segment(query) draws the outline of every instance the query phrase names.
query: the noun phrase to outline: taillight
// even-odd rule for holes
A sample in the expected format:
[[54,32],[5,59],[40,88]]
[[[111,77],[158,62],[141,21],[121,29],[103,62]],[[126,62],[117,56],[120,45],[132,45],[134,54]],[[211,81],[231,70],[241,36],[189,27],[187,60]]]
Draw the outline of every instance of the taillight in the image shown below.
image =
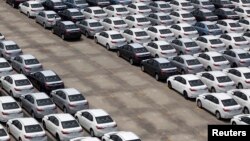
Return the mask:
[[77,106],[73,104],[69,104],[70,107],[75,107]]
[[41,112],[45,110],[43,109],[37,108],[37,111]]
[[220,64],[212,64],[215,66],[220,66]]
[[3,112],[1,113],[4,115],[9,115],[9,113]]
[[217,85],[220,87],[226,87],[224,85],[220,84]]
[[188,70],[193,70],[193,68],[189,67],[188,66]]
[[5,54],[12,54],[9,52],[5,51]]
[[240,63],[246,63],[246,61],[240,60]]
[[246,83],[250,83],[250,80],[245,80]]
[[190,35],[188,33],[184,33],[184,35]]
[[141,39],[136,37],[135,39],[137,40],[141,40]]
[[30,70],[31,68],[27,66],[24,66],[25,69]]
[[185,51],[188,52],[191,50],[186,48]]
[[166,36],[161,36],[163,35],[159,36],[162,38],[166,38]]
[[117,41],[112,41],[114,40],[110,41],[113,43],[117,43]]
[[84,105],[88,105],[90,103],[86,102],[85,101]]
[[143,26],[143,24],[141,24],[137,23],[138,26]]
[[70,134],[70,132],[64,131],[62,130],[61,132],[64,134]]
[[95,127],[98,129],[105,129],[105,127],[97,126]]
[[226,112],[232,111],[231,110],[224,108],[222,109]]
[[83,132],[83,129],[82,129],[77,132]]
[[22,91],[22,89],[14,88],[16,92],[17,91]]
[[161,52],[161,54],[167,54],[167,52]]
[[24,137],[28,139],[32,139],[32,136],[30,136],[24,135]]
[[198,91],[196,89],[192,88],[189,89],[192,91]]
[[49,22],[53,22],[53,20],[46,20]]

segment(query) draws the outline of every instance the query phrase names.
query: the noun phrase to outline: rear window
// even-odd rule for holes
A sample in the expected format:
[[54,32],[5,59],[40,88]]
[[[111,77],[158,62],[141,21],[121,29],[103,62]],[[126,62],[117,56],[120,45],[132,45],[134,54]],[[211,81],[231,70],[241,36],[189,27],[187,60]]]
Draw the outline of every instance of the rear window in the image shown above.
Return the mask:
[[142,53],[147,52],[149,51],[145,48],[135,48],[133,49],[135,53]]
[[213,25],[207,25],[207,28],[211,30],[217,29],[221,29],[215,24]]
[[148,22],[150,21],[146,18],[137,18],[137,21],[140,22]]
[[239,58],[242,59],[246,59],[250,58],[250,54],[248,53],[242,53],[238,54]]
[[10,67],[9,63],[5,62],[1,62],[0,64],[0,68],[5,68]]
[[70,121],[65,121],[61,122],[63,128],[65,129],[72,128],[79,127],[79,125],[77,121],[75,120],[68,120]]
[[38,63],[40,62],[36,59],[27,59],[29,60],[25,60],[25,64],[28,65],[40,64]]
[[232,27],[241,27],[239,23],[230,23],[228,24]]
[[170,62],[168,63],[162,63],[158,64],[161,66],[159,67],[163,69],[168,68],[174,68],[174,65]]
[[49,76],[45,77],[45,81],[47,82],[51,82],[60,81],[62,80],[58,77],[60,76],[55,75],[53,76]]
[[75,95],[70,95],[68,96],[69,100],[69,101],[73,102],[76,101],[80,101],[85,100],[85,99],[82,94],[77,94]]
[[214,56],[216,57],[212,57],[214,61],[215,62],[219,62],[226,61],[226,59],[222,56]]
[[71,16],[83,16],[81,12],[77,11],[79,12],[71,12]]
[[217,79],[219,83],[232,82],[232,80],[227,76],[219,76],[221,77],[217,77]]
[[138,9],[141,10],[149,10],[149,7],[145,6],[138,6]]
[[186,32],[196,31],[195,28],[190,26],[191,27],[183,27],[183,30]]
[[103,26],[98,22],[91,22],[93,23],[89,23],[90,27],[98,27]]
[[163,20],[170,20],[172,18],[169,16],[160,16],[160,19]]
[[221,100],[222,103],[225,107],[230,106],[238,105],[236,101],[233,99],[228,99],[224,100]]
[[224,0],[219,2],[222,4],[230,4],[232,3],[226,0]]
[[198,79],[196,80],[190,80],[189,82],[190,86],[193,86],[191,87],[196,86],[201,86],[205,84],[200,80]]
[[222,44],[223,42],[219,39],[212,39],[210,40],[209,40],[212,45],[217,44]]
[[30,81],[28,79],[25,79],[21,80],[15,80],[15,82],[16,86],[20,86],[31,85]]
[[115,25],[122,25],[127,24],[122,20],[115,20],[117,21],[113,21]]
[[101,9],[99,10],[94,10],[94,14],[105,14],[105,12]]
[[112,37],[110,38],[115,39],[123,39],[123,36],[120,34],[114,34],[110,36]]
[[192,18],[194,16],[192,14],[188,13],[184,14],[181,14],[183,18]]
[[60,6],[64,4],[61,2],[54,2],[54,6]]
[[54,17],[58,18],[60,17],[56,14],[47,14],[47,17],[50,18],[56,18]]
[[162,8],[171,8],[171,6],[167,4],[160,4],[159,7]]
[[5,46],[6,48],[6,50],[14,50],[21,49],[17,46],[19,45],[14,44],[16,45],[9,45]]
[[197,42],[187,42],[185,43],[184,43],[187,48],[195,47],[199,46],[195,43]]
[[158,31],[162,34],[168,34],[173,33],[168,29],[162,29]]
[[214,16],[216,15],[211,12],[207,12],[202,14],[205,16]]
[[137,37],[148,36],[148,34],[144,31],[138,31],[140,32],[135,32],[135,34]]
[[116,8],[116,11],[119,12],[125,12],[129,11],[125,8],[123,7],[121,8]]
[[203,6],[204,5],[212,5],[212,3],[208,1],[204,2],[201,2]]
[[31,4],[31,7],[34,8],[41,8],[43,6],[40,4]]
[[74,24],[70,24],[72,25],[65,25],[65,28],[68,29],[74,29],[79,28]]
[[86,2],[86,0],[78,0],[74,2],[78,5],[87,3]]
[[15,102],[11,102],[9,103],[3,103],[2,106],[4,110],[8,110],[15,109],[19,108],[18,104]]
[[49,105],[53,105],[53,103],[51,99],[49,98],[45,98],[47,99],[42,99],[36,100],[38,106],[44,106]]
[[241,0],[243,4],[247,4],[250,3],[250,0]]
[[250,73],[244,73],[244,75],[246,79],[250,79]]
[[246,13],[249,14],[250,14],[250,10],[246,10]]
[[234,37],[234,39],[236,42],[247,41],[244,37],[240,36],[238,37]]
[[39,124],[34,124],[36,125],[29,125],[24,127],[26,132],[26,133],[30,133],[39,132],[43,131],[43,130]]
[[193,6],[188,2],[183,2],[180,4],[184,7]]
[[170,50],[175,49],[170,45],[162,45],[159,47],[163,50]]
[[5,130],[4,129],[0,129],[0,136],[2,137],[3,136],[7,136],[7,134]]
[[187,64],[190,65],[199,65],[201,63],[196,59],[192,59],[190,60],[186,60]]
[[236,15],[235,12],[231,11],[225,11],[225,14],[228,15]]
[[96,120],[98,124],[110,123],[114,121],[113,120],[110,116],[99,116],[101,117],[96,117]]

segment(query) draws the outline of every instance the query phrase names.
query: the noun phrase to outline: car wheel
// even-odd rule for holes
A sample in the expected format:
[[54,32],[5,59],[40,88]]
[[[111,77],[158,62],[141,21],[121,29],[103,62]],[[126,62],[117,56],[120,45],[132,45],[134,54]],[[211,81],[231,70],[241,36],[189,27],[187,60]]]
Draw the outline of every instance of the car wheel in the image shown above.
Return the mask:
[[236,122],[235,123],[233,120],[232,125],[237,125]]
[[158,53],[157,55],[156,53],[155,58],[159,58]]
[[64,34],[61,34],[61,37],[64,41],[65,39],[65,38]]
[[180,50],[179,55],[183,55],[183,52],[181,51]]
[[229,32],[228,31],[224,31],[225,34]]
[[249,112],[248,108],[245,107],[243,110],[244,115],[245,114],[249,114]]
[[12,6],[14,9],[16,7],[14,3],[13,2]]
[[172,89],[172,85],[170,81],[168,81],[168,85],[169,89]]
[[109,52],[110,48],[109,44],[106,44],[106,48]]
[[158,41],[158,38],[155,38],[155,41]]
[[243,86],[240,82],[237,87],[239,88],[237,89],[243,89]]
[[145,69],[143,65],[141,65],[141,71],[144,72],[145,72]]
[[132,28],[135,28],[135,26],[132,26]]
[[231,67],[234,68],[238,67],[237,66],[236,62],[235,64],[234,62]]
[[181,34],[180,36],[179,34],[178,38],[182,38]]
[[214,87],[211,88],[211,93],[216,93],[216,91]]
[[51,31],[54,35],[55,33],[55,32],[53,28],[52,27]]
[[229,44],[228,49],[232,49],[232,46],[230,45]]
[[31,13],[27,12],[27,17],[30,18],[30,14]]
[[216,111],[215,116],[216,114],[216,117],[218,120],[221,119],[221,115],[219,111]]
[[44,30],[45,29],[47,28],[45,23],[43,23]]
[[197,106],[200,108],[202,108],[202,104],[200,100],[197,101]]
[[58,134],[56,134],[56,140],[59,141],[60,141],[60,138]]
[[85,35],[88,39],[89,38],[89,34],[86,30]]
[[98,39],[95,37],[94,41],[95,39],[95,43],[99,44],[98,43]]
[[183,70],[181,70],[181,74],[185,74],[185,71]]
[[129,61],[132,66],[134,63],[133,59],[131,58],[130,57]]
[[112,30],[110,27],[109,30]]
[[24,71],[20,70],[20,74],[23,74],[23,72]]
[[42,124],[44,129],[47,130],[45,122],[43,120]]
[[63,110],[64,111],[62,112],[67,113],[67,109],[64,105]]
[[184,91],[183,94],[184,98],[187,99],[188,99],[188,95],[186,91]]
[[131,40],[130,43],[133,43],[133,40]]
[[10,135],[10,129],[8,125],[6,125],[7,131]]
[[159,76],[156,72],[155,74],[155,78],[158,82],[159,80]]
[[18,141],[22,141],[21,137],[20,136]]
[[121,51],[117,51],[117,56],[120,57],[121,57],[120,52]]
[[95,137],[95,133],[94,133],[93,129],[90,129],[90,135],[93,137]]
[[205,50],[205,52],[208,52],[209,51],[206,47]]
[[14,97],[13,94],[13,93],[14,92],[10,91],[10,96],[13,97]]
[[207,71],[212,71],[211,67],[209,65],[207,68]]
[[35,115],[33,111],[31,111],[31,115],[34,119],[35,117]]

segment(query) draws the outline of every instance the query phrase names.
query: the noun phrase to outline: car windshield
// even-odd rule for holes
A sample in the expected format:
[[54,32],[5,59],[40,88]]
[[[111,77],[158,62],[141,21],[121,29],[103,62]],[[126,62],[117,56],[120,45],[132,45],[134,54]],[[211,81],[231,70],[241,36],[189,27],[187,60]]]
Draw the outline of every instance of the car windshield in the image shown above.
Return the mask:
[[124,7],[120,7],[122,8],[116,8],[116,11],[119,12],[127,12],[128,10]]
[[160,4],[159,7],[162,8],[171,8],[171,6],[167,4]]
[[94,14],[105,14],[105,12],[101,9],[99,10],[94,10]]
[[209,30],[220,29],[216,24],[212,25],[207,25],[207,27]]
[[4,46],[6,47],[6,50],[16,50],[21,49],[17,46],[19,45],[14,44],[16,45],[8,45]]
[[196,31],[194,27],[190,26],[188,27],[183,27],[183,30],[186,32]]
[[5,136],[7,136],[7,134],[5,130],[4,129],[0,129],[0,137]]
[[30,81],[27,79],[24,79],[20,80],[15,80],[15,82],[16,86],[20,86],[31,85]]
[[83,16],[81,12],[77,11],[79,12],[71,12],[71,16]]
[[232,27],[241,27],[239,23],[230,23],[228,24]]
[[10,67],[9,63],[7,62],[0,62],[0,68],[5,68]]
[[226,100],[221,100],[222,103],[225,107],[238,105],[236,101],[233,99],[224,99]]
[[65,121],[61,122],[63,128],[65,129],[72,128],[79,127],[79,125],[77,121],[75,120],[68,120],[70,121]]
[[8,103],[3,103],[2,106],[4,110],[8,110],[15,109],[19,108],[18,104],[15,102],[10,102]]
[[143,47],[141,48],[135,48],[133,49],[135,53],[144,53],[149,51],[145,48]]
[[113,119],[108,115],[106,116],[104,116],[96,117],[96,122],[99,124],[101,124],[113,122]]
[[149,10],[149,7],[147,6],[138,6],[138,9],[141,10]]
[[75,2],[77,5],[86,4],[86,0],[76,0]]
[[222,0],[224,1],[220,1],[220,4],[223,4],[221,5],[226,4],[230,4],[232,3],[226,0]]
[[149,20],[148,19],[143,17],[144,18],[137,18],[137,20],[139,23],[142,22],[149,22]]
[[184,43],[187,48],[195,47],[199,46],[195,43],[197,42],[192,42],[194,41],[190,42],[186,42]]
[[138,31],[140,32],[135,32],[135,34],[137,37],[148,36],[148,34],[144,31]]
[[250,0],[242,0],[240,1],[244,4],[246,4],[250,3]]
[[80,101],[85,100],[84,96],[81,94],[76,94],[74,95],[70,95],[68,96],[69,100],[69,101],[73,102],[76,101]]
[[170,45],[160,45],[160,48],[163,50],[170,50],[175,49]]
[[211,12],[204,12],[203,15],[206,16],[215,16],[215,14]]
[[189,59],[191,60],[186,60],[187,64],[190,65],[199,65],[201,63],[196,59]]
[[236,15],[235,12],[231,11],[225,11],[225,14],[228,15]]
[[213,62],[219,62],[226,61],[226,59],[222,56],[216,56],[211,58],[215,61]]
[[212,45],[217,44],[222,44],[223,42],[219,39],[212,39],[210,40],[209,40]]
[[184,14],[181,14],[183,18],[192,18],[194,16],[192,14],[188,13]]
[[60,6],[64,4],[61,2],[54,2],[54,6]]
[[201,86],[205,84],[200,80],[198,79],[196,80],[190,80],[189,82],[190,86],[194,87],[195,86]]
[[47,16],[49,19],[57,17],[55,18],[59,18],[60,17],[56,14],[47,14]]
[[127,24],[122,20],[115,20],[117,21],[113,21],[115,25],[122,25]]
[[40,4],[31,4],[31,8],[41,8],[44,7]]
[[124,37],[120,34],[114,34],[110,36],[112,37],[110,38],[115,39],[123,39]]
[[219,76],[221,77],[217,77],[217,79],[219,83],[232,82],[232,80],[227,76]]
[[36,100],[38,106],[44,106],[49,105],[53,105],[53,103],[51,99],[50,98],[46,98],[44,99],[40,99]]
[[38,63],[40,62],[36,59],[27,59],[26,61],[25,59],[25,64],[28,65],[40,64]]
[[65,25],[65,28],[68,29],[76,29],[78,27],[74,24],[69,24],[71,25]]
[[242,36],[238,36],[240,37],[234,37],[234,40],[237,42],[248,41]]
[[162,63],[158,64],[161,66],[159,67],[163,69],[168,68],[174,68],[174,65],[170,62],[166,63]]
[[242,53],[238,54],[239,58],[242,59],[249,59],[250,58],[250,54],[248,53]]
[[158,31],[162,34],[168,34],[172,33],[170,29],[162,29]]
[[61,81],[61,79],[56,75],[52,76],[46,76],[45,79],[46,82],[50,82]]
[[159,16],[160,20],[171,20],[171,17],[166,15],[167,16]]
[[30,133],[39,132],[43,131],[42,127],[38,124],[33,124],[35,125],[29,125],[24,127],[26,132],[26,133]]
[[188,2],[183,2],[180,4],[184,7],[186,7],[193,6]]
[[246,10],[246,13],[249,14],[250,14],[250,10]]
[[212,5],[212,3],[208,1],[204,1],[206,2],[201,2],[203,6],[204,5]]
[[93,27],[98,27],[103,26],[99,23],[101,22],[93,22],[88,24],[90,25],[88,26]]
[[248,73],[244,73],[244,75],[246,79],[250,79],[250,72]]

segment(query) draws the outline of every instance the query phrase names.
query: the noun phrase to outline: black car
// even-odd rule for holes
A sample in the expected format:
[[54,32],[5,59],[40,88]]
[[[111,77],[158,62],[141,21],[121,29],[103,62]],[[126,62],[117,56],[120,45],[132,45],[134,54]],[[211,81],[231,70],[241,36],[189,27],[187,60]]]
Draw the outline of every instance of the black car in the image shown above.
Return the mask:
[[45,9],[50,10],[52,10],[56,12],[61,11],[66,9],[68,7],[60,0],[47,0],[41,4],[43,5]]
[[118,56],[123,58],[127,60],[129,60],[129,61],[131,65],[136,64],[140,64],[142,60],[148,59],[151,58],[151,55],[149,51],[144,47],[140,44],[136,43],[130,43],[132,44],[128,44],[118,48],[117,54]]
[[62,11],[59,11],[58,14],[62,19],[62,20],[75,22],[79,22],[84,19],[84,15],[77,9],[75,8],[71,8],[73,9],[66,9]]
[[163,58],[155,58],[151,59],[145,60],[141,62],[141,70],[144,72],[146,72],[151,75],[154,76],[157,81],[160,80],[165,80],[170,76],[178,74],[177,68],[169,61],[167,59]]
[[13,8],[17,8],[18,7],[20,3],[22,3],[26,1],[29,1],[27,0],[6,0],[6,3],[10,4]]
[[228,0],[209,0],[214,4],[215,8],[235,8],[234,4],[230,1]]
[[55,25],[54,25],[52,29],[52,33],[57,35],[61,37],[63,40],[70,39],[80,39],[81,37],[81,33],[80,29],[76,26],[76,24],[70,21],[57,21]]
[[205,9],[197,9],[191,12],[191,14],[195,17],[197,21],[214,21],[218,20],[218,16],[213,13],[212,11]]
[[236,15],[238,14],[231,9],[227,8],[220,8],[215,10],[214,9],[214,14],[216,14],[217,15],[219,19],[232,19],[236,20],[240,19],[239,15]]
[[64,88],[64,84],[60,77],[53,71],[49,70],[43,70],[45,71],[40,71],[33,73],[29,76],[29,80],[32,82],[33,86],[37,88],[40,92],[44,92],[48,94],[53,90]]
[[92,6],[97,6],[104,7],[110,5],[110,0],[87,0],[88,4]]

